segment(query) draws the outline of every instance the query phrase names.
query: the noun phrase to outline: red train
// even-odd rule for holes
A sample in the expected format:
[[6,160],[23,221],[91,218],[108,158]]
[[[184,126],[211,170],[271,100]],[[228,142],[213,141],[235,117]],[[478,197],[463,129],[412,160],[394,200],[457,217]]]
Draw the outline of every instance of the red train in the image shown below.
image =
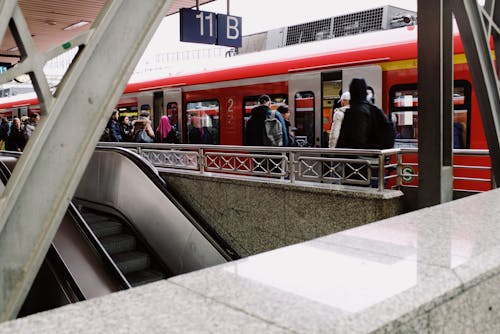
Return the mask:
[[[201,143],[231,145],[243,144],[244,123],[260,94],[269,94],[276,104],[287,103],[291,112],[290,122],[298,129],[296,133],[304,146],[326,147],[328,143],[328,132],[331,124],[332,106],[354,77],[363,77],[375,91],[375,102],[396,121],[398,133],[396,147],[416,147],[418,131],[417,50],[417,30],[415,26],[406,27],[343,37],[221,59],[210,60],[210,64],[192,64],[185,68],[178,67],[155,73],[155,77],[143,78],[133,77],[127,86],[117,106],[121,113],[134,118],[144,103],[151,106],[154,123],[157,124],[161,115],[169,115],[176,126],[182,143]],[[454,36],[454,100],[456,148],[484,149],[487,145],[474,89],[460,37]],[[19,113],[20,108],[37,108],[36,99],[18,100],[0,103],[0,112],[8,114]],[[201,130],[203,136],[191,135],[197,130]]]

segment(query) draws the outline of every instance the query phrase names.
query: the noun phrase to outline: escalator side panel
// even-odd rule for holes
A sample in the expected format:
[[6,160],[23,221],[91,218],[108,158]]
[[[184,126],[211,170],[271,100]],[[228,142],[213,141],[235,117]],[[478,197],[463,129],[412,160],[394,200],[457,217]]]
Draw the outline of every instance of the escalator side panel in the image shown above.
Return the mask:
[[82,234],[77,228],[70,214],[66,213],[53,241],[53,246],[59,254],[85,298],[86,299],[105,295],[122,289],[119,281],[115,279],[110,275],[105,266],[96,254],[95,254]]

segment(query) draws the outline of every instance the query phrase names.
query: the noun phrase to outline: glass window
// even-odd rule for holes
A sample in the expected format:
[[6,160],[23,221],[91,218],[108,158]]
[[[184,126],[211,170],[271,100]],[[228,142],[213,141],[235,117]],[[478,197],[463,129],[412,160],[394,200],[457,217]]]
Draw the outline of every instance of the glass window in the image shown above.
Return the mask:
[[295,115],[296,139],[299,146],[307,146],[311,147],[314,143],[314,93],[311,91],[303,91],[295,93],[295,109],[294,113]]
[[[391,119],[395,123],[396,129],[396,142],[395,147],[417,147],[418,131],[418,93],[416,84],[402,85],[393,86],[390,91],[390,101],[392,101],[390,108]],[[454,148],[468,148],[470,143],[469,139],[470,105],[470,84],[466,81],[455,81],[453,98],[454,112]]]
[[220,106],[218,101],[214,100],[208,101],[188,102],[186,108],[187,143],[191,144],[219,144],[219,123]]

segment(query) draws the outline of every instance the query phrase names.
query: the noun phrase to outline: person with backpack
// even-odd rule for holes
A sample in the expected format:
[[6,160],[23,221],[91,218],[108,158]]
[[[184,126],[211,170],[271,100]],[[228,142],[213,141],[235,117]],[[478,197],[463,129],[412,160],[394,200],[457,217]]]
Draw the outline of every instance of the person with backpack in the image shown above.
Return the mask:
[[155,133],[152,127],[150,119],[150,115],[148,110],[143,110],[140,115],[140,116],[137,120],[133,121],[133,135],[136,142],[141,143],[153,143],[155,138]]
[[258,98],[259,105],[252,109],[251,115],[246,124],[244,142],[245,146],[288,146],[288,135],[286,131],[286,124],[281,114],[275,111],[270,108],[271,100],[268,95],[263,95]]

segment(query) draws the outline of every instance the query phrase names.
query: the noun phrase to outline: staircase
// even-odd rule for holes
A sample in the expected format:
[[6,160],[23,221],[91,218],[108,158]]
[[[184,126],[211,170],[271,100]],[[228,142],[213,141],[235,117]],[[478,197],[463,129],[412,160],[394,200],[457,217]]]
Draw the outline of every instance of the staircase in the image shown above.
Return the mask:
[[146,246],[128,224],[117,217],[109,214],[96,211],[89,211],[82,209],[82,215],[89,226],[113,261],[132,287],[138,286],[160,280],[170,276],[167,269],[162,268],[161,264],[147,248]]

